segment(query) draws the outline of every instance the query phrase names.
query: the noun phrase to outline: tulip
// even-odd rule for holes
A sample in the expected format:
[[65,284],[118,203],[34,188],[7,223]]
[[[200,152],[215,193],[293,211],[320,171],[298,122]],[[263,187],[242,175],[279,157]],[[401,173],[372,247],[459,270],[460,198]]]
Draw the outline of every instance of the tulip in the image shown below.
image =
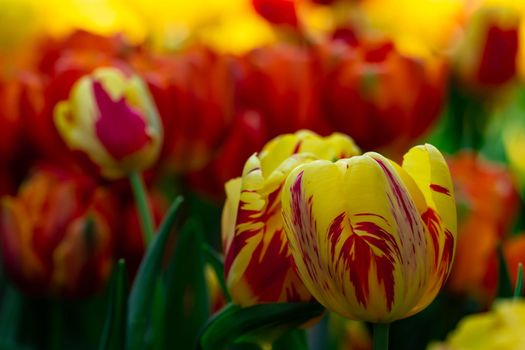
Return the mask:
[[311,296],[304,286],[297,274],[287,243],[283,228],[280,197],[281,189],[288,173],[297,165],[317,159],[335,159],[356,155],[359,151],[351,139],[341,134],[333,134],[325,139],[309,131],[300,131],[294,134],[283,135],[270,141],[259,154],[252,155],[246,162],[242,176],[226,183],[227,198],[224,207],[222,219],[222,236],[225,255],[225,274],[227,286],[234,302],[243,306],[272,302],[294,302],[311,300]]
[[472,153],[464,152],[452,157],[448,160],[456,191],[456,197],[461,208],[458,226],[458,236],[455,260],[447,286],[449,290],[462,295],[467,295],[486,305],[490,304],[497,292],[498,274],[498,265],[497,248],[510,229],[516,216],[519,203],[519,196],[515,180],[510,172],[502,166],[488,161]]
[[461,320],[456,329],[448,335],[445,343],[433,344],[429,347],[429,350],[490,350],[494,349],[503,350],[516,350],[525,348],[525,339],[523,336],[523,330],[525,326],[525,300],[503,300],[496,303],[491,311],[483,313],[468,316]]
[[270,137],[275,137],[281,134],[294,132],[301,129],[309,129],[322,134],[328,134],[330,130],[326,127],[326,123],[319,110],[320,82],[321,70],[313,51],[308,48],[295,45],[282,44],[260,48],[249,53],[242,58],[238,67],[239,75],[237,103],[237,108],[243,110],[254,111],[261,114],[271,133]]
[[111,272],[115,225],[113,198],[107,191],[97,187],[86,177],[62,172],[54,169],[43,168],[39,170],[24,183],[15,197],[3,197],[1,205],[0,237],[3,265],[8,276],[21,288],[28,293],[67,296],[86,296],[100,290]]
[[148,54],[136,55],[132,58],[131,63],[141,75],[150,89],[159,111],[164,126],[165,140],[161,153],[159,162],[162,167],[177,173],[183,173],[202,169],[216,153],[217,149],[221,144],[229,128],[233,127],[234,109],[234,85],[233,62],[227,56],[218,54],[205,47],[196,47],[175,55],[156,55]]
[[111,179],[119,178],[149,168],[157,159],[163,139],[163,132],[162,125],[155,106],[144,83],[136,76],[127,76],[119,70],[112,68],[99,68],[90,75],[84,77],[76,82],[70,94],[69,100],[60,102],[55,109],[55,121],[57,129],[70,148],[85,153],[100,169],[102,175]]
[[475,87],[498,87],[508,82],[517,74],[517,62],[519,50],[519,28],[521,19],[519,12],[509,8],[484,6],[477,10],[469,20],[464,37],[460,44],[456,60],[456,67],[462,80],[469,85]]
[[325,307],[347,318],[384,324],[413,315],[426,307],[434,298],[447,278],[453,262],[456,236],[456,212],[453,189],[448,167],[440,152],[429,144],[412,148],[405,156],[401,166],[376,153],[372,152],[335,162],[320,160],[298,166],[289,174],[282,191],[282,210],[286,234],[299,276],[313,296]]
[[424,60],[417,60],[402,54],[390,41],[383,40],[375,41],[365,38],[358,38],[356,43],[336,40],[320,47],[321,61],[325,67],[321,92],[321,109],[332,128],[350,135],[364,150],[376,150],[388,148],[391,153],[403,154],[412,142],[426,132],[439,116],[443,105],[447,76],[447,67],[443,60],[436,58]]
[[81,165],[84,169],[93,170],[86,166],[90,162],[82,160],[77,154],[67,151],[67,147],[56,129],[53,117],[54,109],[57,103],[68,98],[73,85],[82,77],[93,72],[97,68],[105,66],[115,66],[124,70],[128,69],[121,60],[125,52],[130,52],[131,48],[119,37],[106,37],[82,31],[77,31],[60,40],[46,39],[36,47],[35,65],[32,70],[24,73],[20,78],[22,85],[21,104],[24,108],[21,116],[25,127],[24,131],[30,144],[25,151],[35,157],[43,158],[48,162],[64,167],[76,166]]

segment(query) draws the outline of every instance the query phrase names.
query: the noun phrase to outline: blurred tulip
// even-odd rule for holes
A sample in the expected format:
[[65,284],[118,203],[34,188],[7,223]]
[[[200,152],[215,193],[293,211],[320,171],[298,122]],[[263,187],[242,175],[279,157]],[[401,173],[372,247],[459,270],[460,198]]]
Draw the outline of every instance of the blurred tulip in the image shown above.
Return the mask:
[[0,78],[0,107],[0,122],[2,126],[0,130],[0,162],[5,163],[5,161],[10,159],[15,156],[15,152],[18,147],[18,143],[21,136],[21,107],[20,103],[22,90],[21,92],[21,83],[15,79],[5,79]]
[[22,105],[26,107],[22,114],[22,118],[25,127],[23,131],[27,138],[27,151],[36,157],[44,157],[46,161],[58,164],[62,167],[77,163],[79,157],[67,151],[67,147],[56,129],[53,119],[53,112],[56,104],[61,101],[67,99],[75,82],[98,67],[111,66],[118,67],[124,71],[128,70],[122,60],[126,52],[130,51],[130,47],[119,37],[106,37],[82,31],[77,31],[60,40],[48,38],[40,43],[34,69],[23,74],[22,84]]
[[430,304],[444,283],[450,271],[454,257],[456,234],[456,211],[452,183],[447,165],[440,152],[429,144],[412,148],[405,156],[402,167],[374,152],[337,161],[317,161],[297,166],[289,175],[282,191],[282,205],[284,224],[290,248],[300,277],[309,291],[321,304],[347,318],[380,323],[387,323],[413,315]]
[[496,224],[497,234],[500,238],[510,229],[516,217],[520,200],[515,177],[504,165],[486,160],[483,157],[472,152],[465,151],[455,155],[447,159],[450,169],[456,191],[457,202],[461,202],[466,209],[466,217],[470,213],[490,221]]
[[[523,232],[519,235],[511,238],[505,241],[503,246],[506,262],[512,282],[512,286],[516,286],[517,282],[518,272],[518,267],[520,263],[525,265],[525,234]],[[521,290],[521,295],[523,295],[524,289]]]
[[270,139],[268,129],[263,118],[258,112],[252,111],[244,111],[237,114],[225,139],[215,156],[207,166],[200,171],[189,173],[187,179],[190,185],[196,192],[215,200],[218,202],[223,202],[225,198],[224,185],[227,181],[232,179],[242,173],[245,162],[252,154],[263,148],[266,142]]
[[104,68],[95,70],[91,75],[82,78],[76,82],[71,92],[69,100],[60,102],[55,109],[55,121],[58,131],[71,149],[83,152],[99,167],[102,175],[111,179],[123,177],[134,171],[139,171],[149,168],[157,159],[163,140],[163,130],[161,121],[155,106],[147,88],[138,76],[127,76],[116,68]]
[[296,5],[296,0],[251,0],[253,6],[256,12],[261,16],[273,24],[280,25],[288,25],[292,27],[298,27],[298,21]]
[[429,128],[438,117],[443,105],[447,78],[446,64],[441,59],[416,60],[400,54],[390,41],[373,41],[358,38],[357,43],[346,43],[340,40],[336,40],[321,48],[322,59],[327,69],[321,89],[322,97],[322,109],[331,127],[352,136],[360,146],[367,150],[375,150],[387,147],[390,152],[403,154],[409,146]]
[[234,79],[231,60],[226,55],[219,55],[204,47],[197,47],[176,55],[137,55],[132,58],[132,63],[139,73],[143,76],[151,91],[164,125],[165,139],[161,156],[161,166],[176,172],[184,172],[201,169],[207,164],[222,141],[233,120],[234,94]]
[[454,182],[457,200],[461,209],[459,218],[457,247],[454,265],[447,286],[453,292],[473,297],[484,305],[488,305],[496,295],[498,280],[498,265],[497,248],[510,228],[516,216],[519,205],[519,197],[514,179],[510,172],[502,166],[485,160],[473,153],[465,152],[452,157],[448,161]]
[[228,288],[234,302],[244,306],[268,302],[294,302],[310,300],[311,296],[297,275],[283,228],[280,196],[282,187],[287,175],[295,166],[317,159],[337,159],[358,154],[359,150],[350,138],[340,134],[336,134],[323,138],[309,131],[300,131],[296,133],[279,136],[268,143],[259,154],[252,155],[246,162],[242,176],[226,183],[227,198],[224,207],[222,219],[222,236],[225,255],[225,275]]
[[497,87],[509,82],[517,73],[517,62],[519,47],[519,29],[521,18],[520,13],[510,8],[483,6],[475,12],[468,22],[464,37],[459,45],[456,60],[456,68],[461,79],[470,86],[477,87]]
[[[369,29],[387,36],[393,40],[402,53],[417,57],[428,58],[436,54],[447,53],[456,43],[464,25],[466,17],[466,4],[471,1],[457,0],[367,0],[359,2],[362,8],[361,16],[368,25]],[[434,22],[438,25],[428,25]]]
[[237,88],[237,94],[238,108],[242,110],[253,110],[261,114],[268,126],[268,130],[272,132],[272,137],[285,133],[294,132],[301,129],[308,129],[325,134],[327,129],[319,113],[319,97],[320,93],[319,80],[320,68],[313,52],[308,48],[294,45],[280,44],[273,46],[260,48],[249,53],[243,57],[239,71],[239,84]]
[[32,175],[22,186],[16,197],[3,197],[0,225],[0,236],[3,264],[7,275],[23,289],[29,293],[69,296],[84,296],[94,293],[102,288],[111,271],[115,223],[113,199],[108,192],[95,186],[88,178],[51,169],[43,168]]
[[446,341],[440,344],[432,344],[428,350],[491,350],[495,349],[502,350],[517,350],[525,348],[525,339],[523,336],[523,330],[525,326],[525,300],[503,300],[497,302],[493,307],[492,311],[484,313],[467,316],[459,323],[456,329],[448,335]]

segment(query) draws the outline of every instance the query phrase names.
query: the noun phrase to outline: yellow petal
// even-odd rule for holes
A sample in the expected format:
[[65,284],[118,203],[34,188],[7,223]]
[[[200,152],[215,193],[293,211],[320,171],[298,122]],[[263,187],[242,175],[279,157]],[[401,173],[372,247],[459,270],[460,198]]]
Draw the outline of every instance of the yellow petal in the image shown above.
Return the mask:
[[441,154],[434,146],[428,144],[414,147],[404,156],[402,167],[413,179],[423,194],[428,208],[422,215],[424,221],[428,229],[429,255],[433,261],[433,274],[434,282],[429,287],[426,297],[422,299],[421,303],[427,305],[435,296],[448,276],[454,259],[457,224],[456,211],[453,186],[449,170],[446,162]]

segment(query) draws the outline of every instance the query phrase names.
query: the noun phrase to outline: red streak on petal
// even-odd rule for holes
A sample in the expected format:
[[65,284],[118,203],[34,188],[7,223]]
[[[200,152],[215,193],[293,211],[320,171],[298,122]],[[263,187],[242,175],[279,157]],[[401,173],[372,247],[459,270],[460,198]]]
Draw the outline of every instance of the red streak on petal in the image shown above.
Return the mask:
[[429,185],[432,190],[446,195],[449,196],[450,196],[450,192],[449,189],[446,188],[437,184],[431,184]]
[[294,148],[293,153],[294,154],[295,154],[299,153],[302,143],[301,139],[300,141],[298,141]]
[[[283,242],[286,238],[282,229],[273,233],[270,243],[263,254],[264,246],[262,242],[258,245],[253,254],[243,276],[246,282],[250,287],[252,294],[257,295],[259,302],[273,302],[278,301],[285,285],[287,275],[290,271],[290,266],[294,265],[292,256],[288,252],[285,244],[283,249]],[[295,298],[286,301],[300,301],[299,293],[293,288],[289,288],[284,292],[288,297]]]
[[406,191],[402,190],[400,184],[395,178],[393,174],[390,170],[382,161],[378,159],[374,159],[381,167],[387,176],[389,180],[390,184],[398,203],[402,208],[405,214],[405,217],[408,221],[412,230],[418,230],[415,228],[416,222],[414,215],[414,210],[410,210],[413,208],[409,208],[409,202],[408,204],[409,199],[407,196]]
[[437,269],[438,263],[440,246],[439,248],[439,239],[441,223],[440,219],[437,214],[433,209],[429,208],[422,215],[423,221],[427,227],[431,238],[434,251],[434,264]]
[[[393,274],[395,266],[394,251],[400,256],[399,248],[396,243],[394,237],[380,227],[376,224],[371,222],[358,222],[352,229],[352,233],[343,244],[336,262],[336,268],[342,261],[355,290],[356,298],[360,304],[366,307],[368,300],[370,284],[369,277],[369,272],[372,261],[376,264],[376,274],[378,282],[383,284],[386,300],[386,306],[390,312],[394,301],[394,287],[395,283]],[[335,218],[330,227],[330,232],[334,233],[332,237],[334,237],[343,230],[342,226],[344,213]],[[370,235],[360,235],[355,231],[364,231]],[[372,247],[377,248],[381,253],[377,254]]]
[[140,150],[148,144],[151,139],[146,130],[147,126],[140,112],[128,105],[124,97],[116,101],[112,100],[110,96],[99,81],[93,82],[93,90],[99,114],[96,124],[96,132],[97,136],[106,149],[115,160],[120,160]]
[[449,230],[445,229],[444,233],[445,235],[445,240],[443,252],[441,262],[441,271],[442,277],[446,277],[448,274],[452,266],[452,262],[454,247],[454,238],[452,234]]

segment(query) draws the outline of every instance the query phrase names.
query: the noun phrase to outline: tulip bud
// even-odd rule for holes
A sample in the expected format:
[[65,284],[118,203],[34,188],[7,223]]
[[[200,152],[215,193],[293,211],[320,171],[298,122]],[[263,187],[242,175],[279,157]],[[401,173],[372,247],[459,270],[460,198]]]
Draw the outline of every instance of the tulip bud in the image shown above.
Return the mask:
[[359,151],[351,139],[341,134],[333,134],[325,139],[309,131],[300,131],[294,134],[283,135],[270,141],[259,154],[252,155],[245,164],[242,177],[229,181],[226,185],[227,198],[222,217],[222,235],[225,254],[225,274],[227,286],[234,302],[244,306],[268,302],[294,302],[310,300],[311,296],[297,275],[284,232],[281,211],[280,193],[287,175],[297,165],[317,159],[327,159],[331,160],[356,155]]
[[156,161],[163,139],[163,128],[154,104],[146,86],[138,76],[126,76],[119,70],[112,68],[100,68],[76,82],[70,94],[69,100],[60,102],[55,108],[55,124],[60,134],[71,149],[83,152],[99,167],[102,175],[111,179],[123,177],[134,171],[140,171],[148,168]]
[[482,7],[474,13],[467,26],[465,36],[459,48],[457,58],[457,69],[461,78],[468,84],[477,87],[493,87],[505,84],[515,76],[517,71],[517,59],[519,48],[519,34],[520,16],[518,12],[508,8]]
[[107,192],[94,186],[89,179],[43,168],[37,172],[24,183],[16,197],[4,197],[1,204],[0,237],[3,263],[7,275],[21,288],[28,293],[67,296],[85,296],[97,291],[103,286],[111,271],[114,221],[112,199]]
[[288,176],[282,191],[282,207],[286,233],[299,276],[307,288],[318,301],[330,310],[348,318],[385,324],[415,314],[430,304],[448,276],[454,257],[456,230],[456,211],[452,184],[448,168],[440,152],[431,145],[413,147],[405,156],[402,167],[376,153],[370,153],[334,162],[321,160],[297,166]]

